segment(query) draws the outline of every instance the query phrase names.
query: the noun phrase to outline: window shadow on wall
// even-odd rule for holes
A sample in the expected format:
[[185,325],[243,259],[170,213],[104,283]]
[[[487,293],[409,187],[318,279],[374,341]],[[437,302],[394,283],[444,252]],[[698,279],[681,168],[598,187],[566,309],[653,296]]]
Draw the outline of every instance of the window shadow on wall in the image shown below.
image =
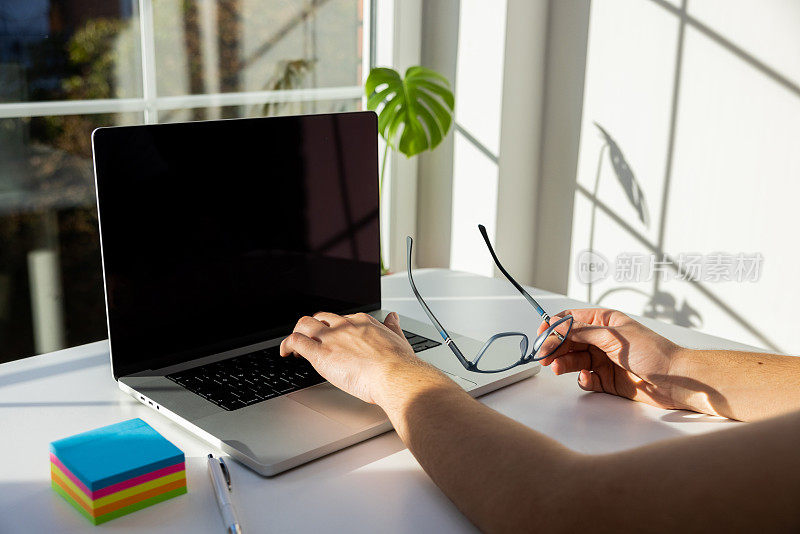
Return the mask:
[[[651,241],[634,227],[633,219],[627,221],[598,198],[598,188],[601,169],[605,156],[609,156],[611,165],[618,182],[640,222],[647,227],[649,220],[649,213],[645,199],[634,172],[626,160],[621,146],[604,126],[595,123],[603,140],[599,155],[594,190],[590,191],[580,184],[576,184],[576,191],[588,200],[592,206],[589,242],[589,252],[594,252],[595,223],[597,210],[601,211],[619,227],[635,239],[651,253],[710,301],[768,349],[778,352],[783,352],[764,332],[754,325],[705,285],[689,277],[674,259],[664,251],[666,221],[674,156],[677,115],[680,98],[680,88],[686,27],[691,27],[758,71],[794,94],[800,97],[800,86],[765,64],[688,13],[688,0],[683,0],[679,8],[663,0],[649,0],[679,18],[677,46],[672,92],[666,164],[662,187],[662,200],[658,210],[658,231],[656,241]],[[703,319],[698,309],[686,300],[680,303],[673,294],[661,288],[661,276],[654,276],[652,292],[646,292],[634,287],[624,286],[613,288],[594,298],[592,283],[587,283],[587,297],[589,301],[599,304],[610,295],[621,292],[635,292],[647,298],[642,315],[665,320],[678,325],[694,328],[702,327]]]

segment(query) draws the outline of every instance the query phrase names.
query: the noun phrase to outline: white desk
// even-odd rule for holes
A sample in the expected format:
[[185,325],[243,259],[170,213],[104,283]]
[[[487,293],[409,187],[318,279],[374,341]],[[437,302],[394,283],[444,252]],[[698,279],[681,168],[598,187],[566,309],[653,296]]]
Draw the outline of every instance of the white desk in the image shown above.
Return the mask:
[[[223,527],[210,486],[205,457],[212,448],[118,390],[111,375],[105,341],[0,365],[0,532],[60,532],[89,531],[94,528],[50,488],[48,446],[52,440],[133,417],[140,417],[185,451],[189,494],[112,521],[98,528],[108,531],[219,533]],[[231,461],[235,502],[246,532],[459,532],[475,530],[428,478],[393,431],[268,480]],[[668,412],[607,395],[582,392],[575,383],[575,375],[555,376],[545,368],[537,376],[481,398],[489,406],[579,451],[594,453],[616,451],[675,436],[706,432],[736,424],[727,420],[682,412]],[[539,318],[506,281],[441,270],[422,270],[417,277],[418,286],[447,328],[481,339],[503,330],[535,331]],[[383,278],[384,307],[421,320],[427,320],[409,290],[406,277],[402,274]],[[681,344],[696,347],[746,349],[750,347],[652,320],[645,323]],[[533,289],[532,293],[550,313],[583,304],[554,294]]]

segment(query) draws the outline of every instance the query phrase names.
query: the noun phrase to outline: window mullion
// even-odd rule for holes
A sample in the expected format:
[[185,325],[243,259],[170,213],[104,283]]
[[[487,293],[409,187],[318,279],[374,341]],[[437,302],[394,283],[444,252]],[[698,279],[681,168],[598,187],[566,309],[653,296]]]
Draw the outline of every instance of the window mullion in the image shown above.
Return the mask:
[[145,102],[144,117],[145,123],[149,124],[158,123],[157,94],[155,52],[155,38],[153,8],[152,0],[139,0],[140,27],[142,62],[143,97]]
[[138,112],[144,110],[145,104],[144,100],[139,98],[125,98],[119,99],[73,100],[0,103],[0,119],[10,118],[53,116],[107,113]]

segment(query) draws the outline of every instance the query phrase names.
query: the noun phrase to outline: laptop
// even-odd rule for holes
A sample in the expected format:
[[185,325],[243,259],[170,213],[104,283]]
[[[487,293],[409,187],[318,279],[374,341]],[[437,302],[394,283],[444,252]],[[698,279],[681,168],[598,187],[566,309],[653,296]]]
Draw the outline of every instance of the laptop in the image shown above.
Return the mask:
[[[377,118],[371,111],[314,115],[98,128],[92,137],[112,374],[121,390],[262,475],[271,476],[392,429],[384,411],[332,387],[303,358],[279,358],[279,345],[300,317],[324,310],[341,314],[365,312],[382,321],[389,312],[381,308],[379,232]],[[455,383],[476,396],[535,374],[540,366],[532,364],[495,375],[466,372],[430,324],[400,316],[401,327],[417,355],[445,372]],[[465,353],[478,353],[481,342],[450,333]]]

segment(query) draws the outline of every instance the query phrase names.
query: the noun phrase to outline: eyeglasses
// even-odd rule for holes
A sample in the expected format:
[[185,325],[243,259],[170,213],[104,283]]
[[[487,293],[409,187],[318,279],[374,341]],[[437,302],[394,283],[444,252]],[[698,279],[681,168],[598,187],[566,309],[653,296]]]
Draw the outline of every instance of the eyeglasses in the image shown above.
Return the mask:
[[[413,240],[409,235],[407,239],[407,269],[409,282],[416,298],[424,311],[438,331],[445,343],[452,351],[461,364],[469,371],[483,373],[494,373],[506,371],[514,367],[543,359],[553,354],[563,343],[573,324],[573,316],[567,315],[550,324],[551,318],[540,305],[503,267],[493,249],[484,226],[480,224],[478,227],[496,265],[501,272],[534,308],[548,327],[538,335],[530,346],[528,336],[521,332],[501,332],[490,337],[472,360],[468,360],[433,313],[416,288],[412,274],[411,263]],[[528,355],[528,346],[532,349]]]

